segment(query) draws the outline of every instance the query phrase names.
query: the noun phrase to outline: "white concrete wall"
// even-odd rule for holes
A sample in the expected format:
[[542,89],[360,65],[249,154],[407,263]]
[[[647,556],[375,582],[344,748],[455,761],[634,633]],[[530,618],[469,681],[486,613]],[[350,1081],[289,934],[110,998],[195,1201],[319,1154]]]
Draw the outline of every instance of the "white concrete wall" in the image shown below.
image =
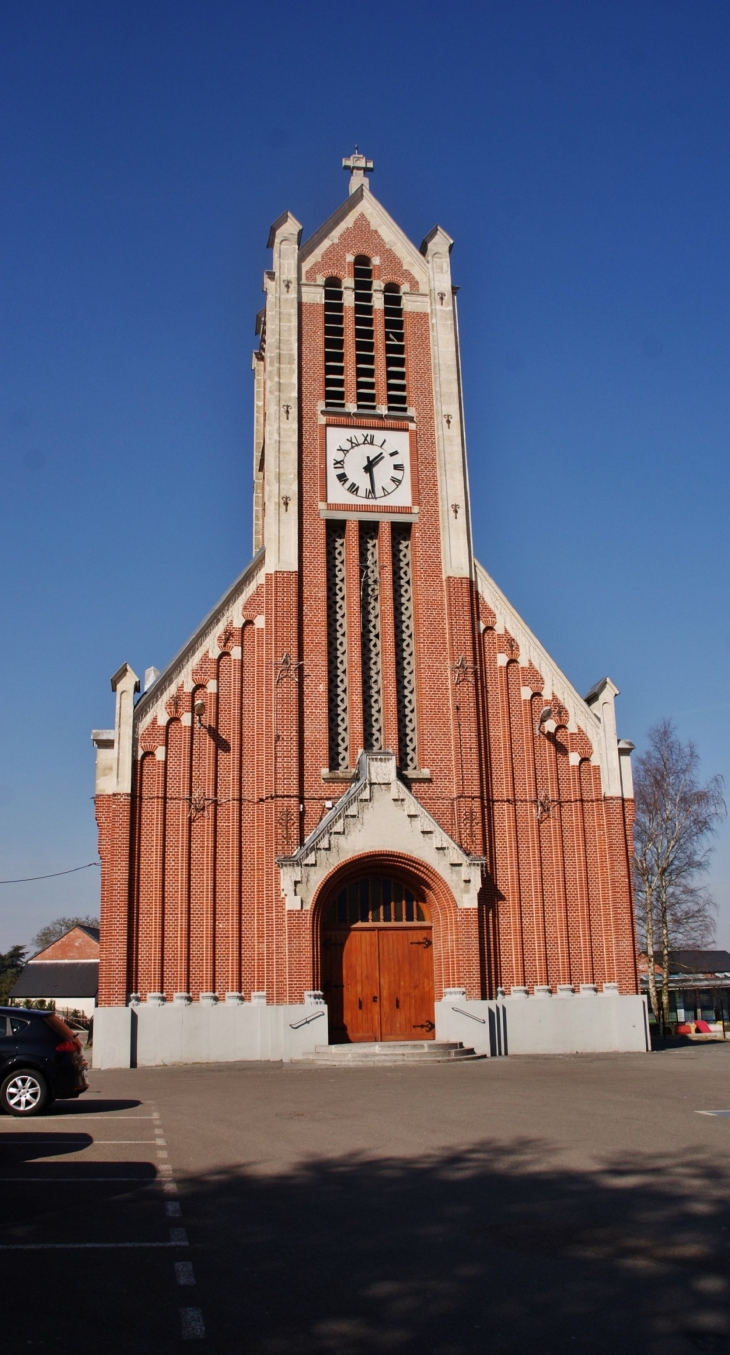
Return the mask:
[[290,1062],[328,1041],[328,1008],[322,1004],[267,1005],[247,1002],[239,1005],[220,1003],[214,1006],[173,1004],[97,1009],[94,1020],[93,1067],[100,1068],[258,1060]]
[[94,1068],[111,1068],[130,1067],[132,1009],[128,1007],[102,1007],[97,1010],[94,1017],[92,1062]]
[[600,994],[543,997],[507,998],[496,1001],[447,1000],[436,1003],[436,1040],[457,1040],[488,1056],[528,1054],[561,1054],[607,1052],[647,1052],[650,1048],[646,999],[641,996]]

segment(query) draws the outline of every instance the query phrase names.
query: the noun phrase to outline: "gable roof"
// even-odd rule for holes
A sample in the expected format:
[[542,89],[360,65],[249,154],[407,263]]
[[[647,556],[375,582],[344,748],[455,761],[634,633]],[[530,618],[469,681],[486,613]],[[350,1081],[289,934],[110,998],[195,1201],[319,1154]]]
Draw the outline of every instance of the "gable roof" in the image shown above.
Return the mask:
[[[670,972],[674,973],[699,974],[711,974],[730,973],[730,953],[726,950],[718,950],[688,949],[670,951]],[[655,961],[661,964],[661,951],[655,951]]]
[[[600,720],[598,715],[581,695],[551,657],[524,620],[509,601],[494,580],[475,558],[476,583],[478,591],[496,615],[498,629],[505,629],[517,640],[520,647],[520,663],[524,666],[532,664],[569,712],[571,730],[582,728],[594,747],[594,756],[598,761],[600,750]],[[605,680],[595,686],[600,687]]]
[[32,957],[32,961],[55,962],[85,961],[98,960],[99,950],[99,929],[83,924],[77,924]]
[[419,290],[428,291],[428,268],[420,251],[370,190],[362,185],[346,199],[300,248],[299,261],[303,271],[307,262],[315,256],[329,240],[338,238],[343,229],[347,229],[359,214],[364,214],[387,246],[406,264],[415,281],[419,281]]
[[98,990],[98,961],[87,960],[75,961],[40,961],[33,959],[25,965],[11,992],[10,997],[39,998],[79,998],[96,997]]
[[203,620],[178,652],[160,673],[153,684],[137,701],[134,711],[135,727],[139,730],[162,704],[166,695],[179,681],[187,668],[194,666],[198,659],[201,651],[218,629],[226,613],[233,608],[239,607],[255,588],[263,571],[265,549],[262,545],[252,559]]

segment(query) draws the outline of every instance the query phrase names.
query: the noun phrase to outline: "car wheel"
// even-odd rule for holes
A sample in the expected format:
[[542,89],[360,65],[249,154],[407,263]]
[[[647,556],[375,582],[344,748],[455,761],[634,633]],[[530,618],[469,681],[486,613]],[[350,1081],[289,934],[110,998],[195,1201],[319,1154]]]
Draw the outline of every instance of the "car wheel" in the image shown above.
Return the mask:
[[41,1112],[49,1102],[49,1089],[45,1079],[41,1074],[31,1069],[19,1069],[8,1075],[4,1080],[0,1089],[0,1107],[5,1113],[18,1117],[27,1117]]

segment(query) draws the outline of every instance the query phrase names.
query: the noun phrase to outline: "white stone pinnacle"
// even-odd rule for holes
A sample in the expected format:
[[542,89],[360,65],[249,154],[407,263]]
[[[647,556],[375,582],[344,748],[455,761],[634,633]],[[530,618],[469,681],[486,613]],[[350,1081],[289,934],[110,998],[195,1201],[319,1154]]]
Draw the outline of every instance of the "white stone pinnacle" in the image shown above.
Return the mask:
[[342,164],[343,169],[349,170],[351,174],[349,189],[350,196],[361,185],[367,190],[369,186],[366,175],[374,170],[374,162],[360,154],[356,145],[353,155],[343,159]]

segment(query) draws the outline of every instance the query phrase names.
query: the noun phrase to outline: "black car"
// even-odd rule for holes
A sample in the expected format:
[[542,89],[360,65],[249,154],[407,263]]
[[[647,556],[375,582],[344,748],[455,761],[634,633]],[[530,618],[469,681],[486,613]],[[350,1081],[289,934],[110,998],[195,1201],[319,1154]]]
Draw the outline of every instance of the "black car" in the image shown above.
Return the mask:
[[0,1111],[16,1116],[29,1116],[39,1113],[56,1098],[75,1098],[88,1089],[82,1046],[71,1028],[58,1016],[51,1012],[12,1007],[0,1007]]

